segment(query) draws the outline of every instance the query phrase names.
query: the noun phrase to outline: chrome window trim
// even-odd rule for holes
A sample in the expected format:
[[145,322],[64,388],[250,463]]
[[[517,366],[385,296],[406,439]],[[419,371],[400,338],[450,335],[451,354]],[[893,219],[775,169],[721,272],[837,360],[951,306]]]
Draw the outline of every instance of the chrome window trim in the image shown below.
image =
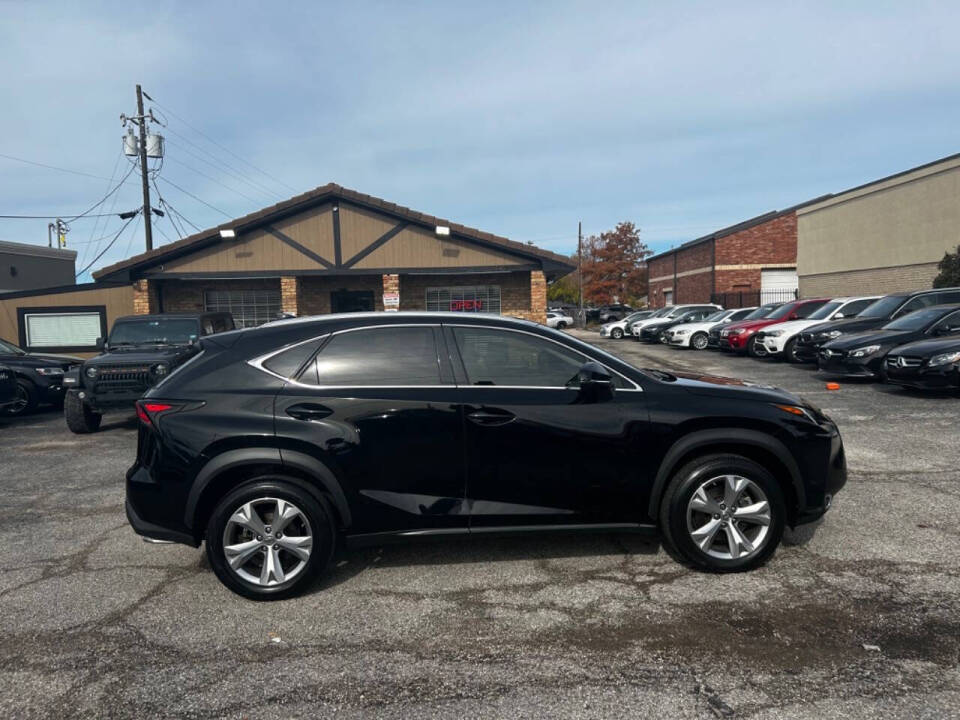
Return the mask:
[[[250,366],[294,386],[321,390],[338,389],[458,389],[466,388],[475,389],[569,390],[574,391],[578,389],[564,386],[485,385],[460,385],[455,382],[436,385],[318,385],[306,384],[278,374],[264,367],[263,363],[280,353],[307,343],[314,342],[323,338],[345,333],[368,329],[403,327],[427,327],[439,329],[443,327],[492,328],[499,330],[524,334],[552,342],[589,360],[599,362],[562,342],[542,335],[517,328],[456,323],[383,323],[372,325],[364,325],[321,334],[308,339],[289,344],[269,353],[247,361]],[[620,392],[643,392],[642,387],[616,370],[603,363],[599,363],[609,371],[633,386],[625,388],[615,388]],[[599,353],[621,361],[608,353],[598,349]]]

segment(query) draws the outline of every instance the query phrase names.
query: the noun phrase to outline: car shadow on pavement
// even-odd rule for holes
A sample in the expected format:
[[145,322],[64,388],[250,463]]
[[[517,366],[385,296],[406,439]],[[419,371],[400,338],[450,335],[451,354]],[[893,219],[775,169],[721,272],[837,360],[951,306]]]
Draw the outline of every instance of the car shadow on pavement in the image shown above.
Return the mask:
[[441,538],[429,538],[351,549],[339,548],[328,573],[309,592],[320,592],[350,580],[370,569],[444,565],[530,561],[620,556],[627,560],[638,555],[656,555],[660,548],[659,538],[653,535],[634,533],[599,533],[549,533],[530,535],[500,537],[482,536],[449,536]]

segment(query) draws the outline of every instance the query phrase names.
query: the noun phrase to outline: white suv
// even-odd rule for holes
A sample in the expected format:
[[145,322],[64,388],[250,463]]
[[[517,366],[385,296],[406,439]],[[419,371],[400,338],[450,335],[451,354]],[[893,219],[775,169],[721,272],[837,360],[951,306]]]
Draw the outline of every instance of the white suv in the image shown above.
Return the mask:
[[708,346],[708,331],[715,326],[737,321],[745,318],[757,308],[753,307],[736,309],[719,310],[700,322],[686,323],[675,326],[664,333],[666,344],[678,347],[687,347],[699,350],[705,350]]
[[619,339],[624,337],[632,323],[643,319],[647,319],[657,317],[659,313],[664,312],[666,308],[659,311],[646,310],[634,312],[629,314],[621,320],[613,321],[603,324],[600,329],[601,337],[610,337],[615,339]]
[[880,296],[863,296],[859,297],[843,297],[832,299],[806,318],[778,323],[767,327],[758,333],[757,343],[762,343],[769,356],[781,356],[793,362],[799,362],[794,357],[793,352],[799,333],[810,326],[828,321],[853,318],[876,300]]

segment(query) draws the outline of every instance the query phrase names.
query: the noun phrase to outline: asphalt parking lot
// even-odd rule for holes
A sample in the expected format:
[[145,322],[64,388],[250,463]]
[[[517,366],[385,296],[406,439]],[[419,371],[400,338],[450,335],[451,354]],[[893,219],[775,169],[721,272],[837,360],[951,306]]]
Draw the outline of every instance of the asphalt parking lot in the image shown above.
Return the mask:
[[58,412],[44,411],[20,421],[0,420],[0,607],[0,714],[9,717],[433,717],[446,718],[587,717],[960,718],[960,444],[956,440],[959,399],[955,396],[930,397],[872,384],[843,383],[840,392],[829,392],[815,372],[781,364],[599,339],[595,332],[582,335],[638,364],[738,376],[775,384],[809,397],[837,420],[846,442],[850,481],[823,522],[796,531],[767,566],[748,575],[701,575],[677,565],[654,541],[631,535],[452,540],[361,550],[340,557],[330,578],[303,597],[268,605],[244,601],[219,585],[199,549],[144,544],[127,525],[123,510],[123,473],[136,451],[134,419],[108,415],[99,434],[71,436]]

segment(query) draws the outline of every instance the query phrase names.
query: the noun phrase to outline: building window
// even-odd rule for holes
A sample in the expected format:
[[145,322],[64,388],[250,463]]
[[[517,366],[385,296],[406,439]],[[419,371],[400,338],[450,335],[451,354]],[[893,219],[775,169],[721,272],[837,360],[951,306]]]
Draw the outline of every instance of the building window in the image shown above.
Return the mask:
[[20,337],[20,346],[29,351],[76,352],[96,350],[97,339],[106,336],[106,312],[102,306],[79,307],[18,308]]
[[499,286],[469,286],[465,287],[427,287],[426,292],[426,311],[478,312],[500,314],[501,310],[501,292]]
[[232,313],[237,328],[255,327],[271,320],[277,319],[281,311],[281,296],[279,290],[253,290],[204,291],[204,309],[209,312],[224,311]]

